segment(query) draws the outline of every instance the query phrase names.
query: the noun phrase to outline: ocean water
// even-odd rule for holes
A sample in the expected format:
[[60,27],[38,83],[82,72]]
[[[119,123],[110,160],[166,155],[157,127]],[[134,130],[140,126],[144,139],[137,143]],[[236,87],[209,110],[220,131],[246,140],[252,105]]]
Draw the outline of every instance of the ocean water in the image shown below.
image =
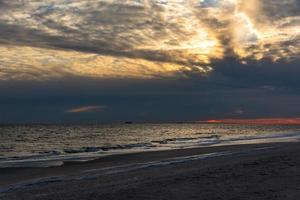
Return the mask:
[[67,161],[85,161],[109,155],[145,151],[150,151],[207,146],[250,143],[269,142],[300,141],[300,126],[288,126],[240,125],[218,124],[170,124],[109,124],[103,125],[99,124],[89,125],[4,125],[0,126],[0,168],[7,167],[18,167],[22,166],[39,167],[43,167],[60,165]]

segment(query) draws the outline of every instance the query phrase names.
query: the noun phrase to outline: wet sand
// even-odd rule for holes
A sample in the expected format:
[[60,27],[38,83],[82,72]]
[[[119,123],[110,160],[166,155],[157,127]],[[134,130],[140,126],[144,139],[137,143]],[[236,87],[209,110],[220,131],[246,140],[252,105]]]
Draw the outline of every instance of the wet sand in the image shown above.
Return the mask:
[[129,154],[130,155],[115,155],[84,163],[67,163],[61,167],[39,168],[12,168],[0,169],[0,200],[29,200],[33,199],[58,200],[83,200],[142,199],[201,199],[206,200],[223,199],[228,200],[239,199],[254,200],[261,199],[265,200],[284,199],[296,200],[300,199],[300,143],[275,143],[271,144],[242,145],[219,147],[212,147]]

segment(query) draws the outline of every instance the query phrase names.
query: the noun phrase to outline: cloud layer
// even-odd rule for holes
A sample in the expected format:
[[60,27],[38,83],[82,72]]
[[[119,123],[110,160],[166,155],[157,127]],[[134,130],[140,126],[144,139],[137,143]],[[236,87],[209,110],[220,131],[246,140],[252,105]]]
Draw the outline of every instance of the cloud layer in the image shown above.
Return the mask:
[[206,75],[215,68],[215,63],[219,62],[228,57],[234,57],[244,64],[253,61],[269,60],[273,62],[290,61],[298,59],[300,52],[300,4],[298,0],[205,0],[94,0],[90,1],[74,0],[47,0],[43,1],[33,0],[20,1],[0,0],[0,80],[40,80],[57,79],[72,76],[100,78],[141,78],[180,77],[192,74]]

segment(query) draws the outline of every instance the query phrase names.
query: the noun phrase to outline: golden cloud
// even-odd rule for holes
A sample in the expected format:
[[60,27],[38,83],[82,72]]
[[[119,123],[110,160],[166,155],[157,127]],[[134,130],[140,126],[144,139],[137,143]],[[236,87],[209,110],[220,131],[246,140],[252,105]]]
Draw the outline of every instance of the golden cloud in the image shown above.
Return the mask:
[[60,0],[54,2],[49,0],[43,1],[30,0],[30,1],[7,2],[5,10],[0,15],[0,80],[44,80],[62,78],[70,76],[101,78],[147,78],[185,76],[187,72],[205,75],[213,70],[213,61],[222,59],[230,54],[237,57],[243,63],[252,60],[270,59],[275,62],[281,60],[290,60],[299,58],[300,48],[300,16],[289,7],[297,4],[296,0],[272,1],[247,0],[139,0],[113,1],[103,0],[87,1],[75,0],[70,3]]
[[82,113],[91,112],[100,111],[106,108],[105,106],[100,106],[91,105],[87,106],[84,106],[76,108],[71,109],[66,111],[68,113]]

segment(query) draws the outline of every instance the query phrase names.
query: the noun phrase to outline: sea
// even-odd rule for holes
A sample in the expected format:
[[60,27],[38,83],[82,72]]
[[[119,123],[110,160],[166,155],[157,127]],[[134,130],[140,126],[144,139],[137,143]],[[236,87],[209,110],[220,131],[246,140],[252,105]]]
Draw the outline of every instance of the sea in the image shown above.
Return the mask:
[[88,124],[44,125],[40,124],[28,125],[0,125],[0,168],[15,167],[41,167],[58,166],[68,162],[83,162],[93,160],[101,157],[119,154],[124,154],[148,151],[156,151],[189,148],[215,146],[259,143],[300,141],[300,126],[292,125],[252,125],[230,124],[181,123],[163,123],[149,124],[145,123],[135,124],[123,124]]

